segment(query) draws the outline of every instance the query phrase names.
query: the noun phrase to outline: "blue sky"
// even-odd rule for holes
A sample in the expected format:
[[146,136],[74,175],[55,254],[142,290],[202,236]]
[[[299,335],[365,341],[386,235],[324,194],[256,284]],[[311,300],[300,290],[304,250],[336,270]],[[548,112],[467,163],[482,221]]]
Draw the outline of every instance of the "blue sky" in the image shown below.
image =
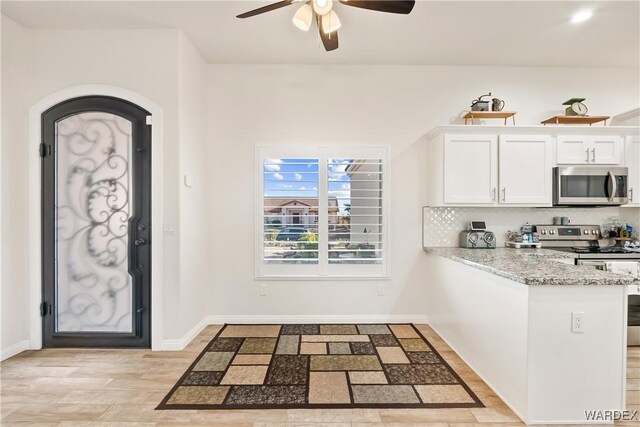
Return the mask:
[[[264,197],[318,197],[319,159],[265,159],[263,164],[264,192]],[[350,202],[348,199],[350,191],[350,177],[343,172],[351,159],[330,159],[328,168],[329,186],[329,197],[343,197],[339,201],[340,206]]]
[[[265,159],[263,168],[264,180],[264,195],[268,197],[318,197],[318,172],[319,164],[317,159]],[[347,164],[351,159],[331,159],[329,165],[329,196],[340,197],[348,196],[348,191],[351,187],[349,176],[343,172]]]

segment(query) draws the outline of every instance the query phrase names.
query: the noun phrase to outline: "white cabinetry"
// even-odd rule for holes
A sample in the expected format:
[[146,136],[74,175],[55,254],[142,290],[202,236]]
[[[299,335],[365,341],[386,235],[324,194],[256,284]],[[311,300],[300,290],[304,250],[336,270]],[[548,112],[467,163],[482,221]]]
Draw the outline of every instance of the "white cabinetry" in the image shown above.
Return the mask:
[[499,200],[500,204],[535,205],[546,206],[552,203],[552,172],[552,144],[551,137],[544,135],[504,135],[499,137]]
[[628,187],[628,191],[629,203],[624,207],[640,207],[640,137],[636,136],[634,137],[628,137],[625,146],[625,165],[628,169],[628,180],[629,178]]
[[444,137],[444,204],[450,204],[491,205],[496,201],[497,193],[497,137],[493,135],[467,135],[463,136],[448,135]]
[[527,206],[550,206],[552,201],[551,193],[552,141],[549,135],[503,135],[499,137],[495,134],[461,135],[446,134],[440,136],[429,144],[430,206],[494,206],[498,205]]
[[427,145],[428,205],[434,207],[449,206],[486,207],[511,206],[552,207],[553,169],[555,165],[578,165],[587,167],[601,165],[626,165],[630,170],[629,197],[634,199],[629,206],[640,206],[640,128],[631,126],[616,127],[562,126],[472,126],[453,125],[437,127],[426,135]]
[[622,159],[623,141],[622,137],[618,136],[563,135],[558,135],[556,153],[557,159],[557,164],[579,165],[592,164],[602,164],[619,165]]

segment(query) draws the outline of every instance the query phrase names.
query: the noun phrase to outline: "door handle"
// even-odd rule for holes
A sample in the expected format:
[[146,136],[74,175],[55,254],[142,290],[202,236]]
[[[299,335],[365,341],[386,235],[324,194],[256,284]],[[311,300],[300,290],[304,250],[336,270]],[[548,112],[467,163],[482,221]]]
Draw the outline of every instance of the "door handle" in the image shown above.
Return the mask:
[[617,186],[616,179],[612,172],[608,171],[607,173],[608,179],[607,189],[609,192],[608,202],[612,202],[616,195],[617,191]]
[[586,158],[585,162],[588,163],[589,163],[589,149],[584,150],[586,151]]
[[595,150],[596,152],[595,148],[592,148],[592,162],[595,163],[596,161]]
[[136,239],[134,242],[135,246],[141,246],[146,245],[147,241],[144,239]]
[[496,187],[493,187],[492,192],[492,202],[495,202],[496,200],[496,189],[497,191]]
[[505,202],[506,200],[506,187],[503,187],[502,192],[502,201]]

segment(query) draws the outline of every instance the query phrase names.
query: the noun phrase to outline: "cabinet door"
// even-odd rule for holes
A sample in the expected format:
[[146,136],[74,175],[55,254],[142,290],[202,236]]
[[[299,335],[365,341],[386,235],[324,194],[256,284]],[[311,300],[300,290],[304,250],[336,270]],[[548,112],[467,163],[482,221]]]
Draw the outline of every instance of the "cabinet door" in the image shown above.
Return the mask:
[[590,157],[590,163],[595,164],[606,164],[617,165],[621,164],[621,156],[623,148],[623,139],[619,136],[591,136]]
[[640,206],[640,137],[629,137],[626,142],[625,153],[625,166],[629,169],[628,173],[629,185],[629,191],[628,195],[629,199],[629,203],[623,206]]
[[557,164],[578,164],[582,165],[590,163],[591,156],[589,136],[578,136],[558,135],[557,138],[556,155],[557,159],[556,160]]
[[550,206],[552,202],[552,186],[551,182],[552,176],[552,145],[550,136],[538,135],[532,136],[515,135],[511,136],[500,136],[499,147],[499,203],[504,204],[531,205],[540,206]]
[[493,135],[465,135],[461,136],[447,135],[444,141],[444,204],[490,205],[496,203],[497,193],[497,137]]

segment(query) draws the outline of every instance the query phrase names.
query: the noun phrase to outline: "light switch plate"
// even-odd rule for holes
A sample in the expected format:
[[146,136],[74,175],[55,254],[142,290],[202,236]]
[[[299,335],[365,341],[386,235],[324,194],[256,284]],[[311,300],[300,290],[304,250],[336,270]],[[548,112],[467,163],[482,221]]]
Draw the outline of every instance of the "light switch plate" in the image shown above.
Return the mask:
[[176,234],[176,230],[174,226],[170,224],[164,224],[163,227],[163,234],[166,235],[174,235]]
[[267,296],[268,294],[268,289],[267,284],[260,284],[259,287],[259,292],[260,296]]

